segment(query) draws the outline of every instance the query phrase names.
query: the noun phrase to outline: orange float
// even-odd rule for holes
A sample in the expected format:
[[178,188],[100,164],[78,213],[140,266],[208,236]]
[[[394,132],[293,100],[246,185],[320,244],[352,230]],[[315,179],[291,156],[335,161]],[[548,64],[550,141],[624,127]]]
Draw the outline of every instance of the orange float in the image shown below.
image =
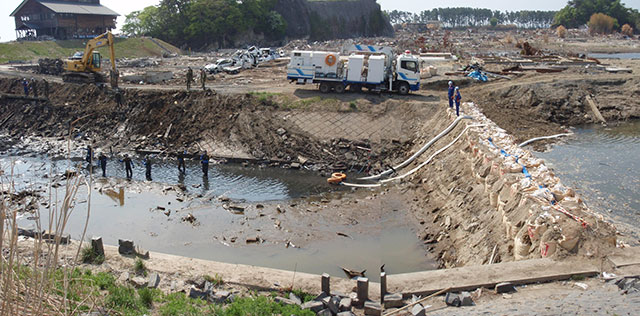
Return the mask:
[[334,54],[330,54],[325,57],[325,62],[328,66],[332,66],[336,64],[337,60],[336,56]]
[[347,176],[343,173],[333,173],[330,178],[327,179],[327,182],[331,184],[338,184],[345,180]]

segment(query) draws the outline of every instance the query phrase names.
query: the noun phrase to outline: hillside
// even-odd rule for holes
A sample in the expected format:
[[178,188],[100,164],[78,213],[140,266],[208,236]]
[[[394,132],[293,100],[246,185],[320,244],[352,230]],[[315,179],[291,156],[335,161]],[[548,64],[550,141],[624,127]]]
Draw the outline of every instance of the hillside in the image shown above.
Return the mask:
[[[0,43],[0,63],[6,63],[12,61],[35,61],[40,58],[63,58],[68,57],[77,51],[81,51],[85,49],[86,40],[65,40],[63,41],[32,41],[18,42]],[[116,38],[115,42],[116,58],[129,58],[153,56],[162,56],[165,49],[172,53],[180,53],[180,49],[159,39],[143,38]],[[109,53],[105,46],[97,50],[99,50],[103,56],[108,57]]]

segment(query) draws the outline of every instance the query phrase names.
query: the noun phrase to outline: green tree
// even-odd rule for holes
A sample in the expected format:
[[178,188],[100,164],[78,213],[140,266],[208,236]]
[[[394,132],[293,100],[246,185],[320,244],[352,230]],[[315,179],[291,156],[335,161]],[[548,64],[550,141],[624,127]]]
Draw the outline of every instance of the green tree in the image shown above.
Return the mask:
[[496,27],[499,21],[498,18],[494,17],[493,16],[490,20],[490,24],[492,27]]
[[637,26],[640,21],[640,14],[637,10],[628,8],[623,5],[620,0],[572,0],[554,16],[554,26],[563,25],[569,28],[575,28],[586,24],[594,13],[602,13],[615,19],[619,23],[614,28],[619,28],[619,25],[628,24],[632,26]]
[[123,33],[129,36],[140,36],[149,35],[156,27],[157,21],[156,19],[158,11],[158,7],[153,6],[149,6],[141,10],[132,12],[126,16],[125,22],[122,28]]

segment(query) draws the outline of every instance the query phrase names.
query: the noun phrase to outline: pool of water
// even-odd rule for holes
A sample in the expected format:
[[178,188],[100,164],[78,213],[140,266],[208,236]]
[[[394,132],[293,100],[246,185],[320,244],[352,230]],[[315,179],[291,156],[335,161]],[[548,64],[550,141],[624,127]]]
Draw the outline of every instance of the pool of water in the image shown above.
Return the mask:
[[[383,263],[388,273],[404,273],[434,269],[437,267],[407,224],[407,211],[385,212],[384,216],[360,223],[352,228],[338,228],[328,219],[325,223],[312,218],[313,213],[306,215],[312,225],[325,227],[327,238],[312,240],[301,247],[287,247],[283,235],[268,236],[274,222],[270,217],[289,216],[290,213],[258,215],[254,202],[278,204],[297,197],[315,195],[311,199],[317,199],[319,195],[329,198],[334,187],[327,185],[325,179],[307,171],[272,168],[244,167],[240,165],[211,165],[208,184],[204,182],[196,161],[191,163],[184,178],[179,177],[174,161],[157,162],[153,170],[154,181],[163,181],[159,184],[145,181],[143,171],[136,163],[133,182],[123,180],[124,170],[120,163],[111,163],[107,174],[117,178],[103,178],[95,172],[89,201],[86,186],[80,187],[74,209],[65,230],[74,239],[81,239],[90,204],[90,211],[86,238],[101,236],[106,244],[117,245],[119,239],[131,239],[140,247],[151,251],[230,263],[245,264],[314,273],[329,273],[334,276],[345,277],[339,266],[357,270],[367,269],[369,278],[377,281],[379,268]],[[6,182],[13,166],[13,180],[17,189],[46,189],[54,176],[43,177],[47,174],[57,174],[84,162],[49,161],[41,157],[0,157],[0,165],[5,174],[2,178]],[[215,197],[220,195],[247,201],[249,208],[245,214],[232,214]],[[162,191],[163,183],[175,183],[182,182],[190,190],[204,198],[180,199],[176,191]],[[257,229],[267,242],[260,244],[246,244],[243,236]],[[19,221],[19,227],[36,228],[35,219],[25,214]],[[45,205],[40,205],[40,223],[47,223],[50,218]],[[180,219],[189,212],[197,218],[197,225],[192,225]],[[349,237],[336,235],[336,229],[344,229]],[[63,185],[57,189],[59,200],[64,193]],[[304,234],[305,224],[296,224],[302,231],[297,233]],[[235,244],[229,241],[232,236],[239,237]],[[172,211],[170,216],[165,215],[165,210]],[[393,210],[400,208],[392,205]]]
[[574,129],[575,137],[568,139],[566,143],[554,145],[550,151],[535,153],[540,157],[544,158],[559,176],[563,183],[575,188],[581,193],[588,206],[616,222],[616,226],[624,232],[634,237],[637,242],[640,238],[640,166],[640,120],[614,126],[591,125]]
[[640,59],[640,53],[591,53],[587,55],[592,58],[603,59]]

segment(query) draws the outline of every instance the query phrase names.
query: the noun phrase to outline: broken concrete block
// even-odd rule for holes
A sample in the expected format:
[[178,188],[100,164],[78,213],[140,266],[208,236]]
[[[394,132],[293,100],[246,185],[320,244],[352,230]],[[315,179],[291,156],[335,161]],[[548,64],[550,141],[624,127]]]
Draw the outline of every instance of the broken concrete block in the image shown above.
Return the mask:
[[146,279],[143,277],[135,277],[132,279],[130,279],[130,283],[136,288],[141,288],[146,286],[147,284],[147,279]]
[[135,254],[135,249],[133,241],[129,240],[125,240],[119,239],[118,242],[119,246],[118,248],[118,252],[123,255],[131,255]]
[[280,136],[284,135],[285,133],[286,135],[286,130],[284,128],[280,128],[276,130],[276,133]]
[[315,313],[317,313],[324,309],[324,305],[322,302],[316,301],[310,301],[301,305],[301,308],[304,309],[308,309]]
[[413,306],[410,311],[412,316],[424,316],[426,315],[424,307],[420,304],[417,304]]
[[386,294],[384,297],[384,307],[387,308],[394,308],[401,307],[405,304],[403,302],[403,298],[402,294],[398,293],[393,293],[395,294]]
[[361,305],[368,300],[368,294],[369,282],[368,278],[364,277],[358,277],[357,280],[357,294],[358,304]]
[[[225,291],[221,290],[222,291],[216,291],[213,295],[209,295],[209,300],[210,302],[220,304],[225,303],[231,294],[229,291]],[[210,292],[208,291],[208,293],[212,293]]]
[[461,302],[460,298],[458,294],[451,293],[447,293],[444,300],[447,305],[450,306],[460,307],[461,306]]
[[313,300],[317,301],[321,301],[325,298],[328,297],[328,293],[327,293],[323,291],[324,292],[322,292]]
[[294,169],[300,169],[301,166],[300,163],[294,162],[292,163],[291,164],[291,168]]
[[289,299],[294,302],[298,305],[302,305],[302,300],[299,298],[293,293],[289,293]]
[[371,301],[366,301],[364,304],[364,314],[367,315],[380,316],[382,313],[382,307],[379,303]]
[[350,311],[343,311],[345,312],[341,312],[336,315],[338,316],[355,316],[355,314]]
[[333,314],[337,314],[340,310],[339,311],[340,298],[336,296],[334,296],[330,298],[327,304],[327,306],[329,309]]
[[352,299],[350,298],[343,298],[340,300],[339,307],[339,311],[351,311],[352,305]]
[[295,305],[298,304],[294,301],[293,300],[281,297],[280,298],[279,296],[274,298],[274,301],[280,303],[287,305]]
[[206,300],[208,296],[208,294],[206,291],[202,291],[194,287],[191,287],[189,293],[189,297],[192,298],[197,299],[201,299]]
[[461,306],[473,306],[473,301],[469,292],[463,291],[460,296],[461,304]]
[[495,292],[498,294],[515,292],[516,290],[513,284],[509,282],[504,282],[502,283],[498,283],[495,287]]
[[117,280],[117,281],[121,283],[125,283],[129,281],[130,277],[130,276],[129,272],[126,272],[126,271],[122,273]]
[[319,316],[333,316],[332,312],[328,309],[324,309],[322,310],[316,314]]
[[58,235],[54,232],[45,231],[42,235],[42,239],[46,241],[52,242],[56,242],[56,238],[60,238],[59,239],[60,244],[67,244],[70,242],[71,238],[70,234],[60,235]]
[[147,287],[152,288],[157,288],[160,282],[160,278],[158,274],[154,272],[149,275],[148,284],[147,282]]
[[93,237],[91,241],[91,246],[94,253],[95,254],[98,256],[103,256],[103,258],[105,254],[104,252],[104,248],[103,244],[102,237]]

